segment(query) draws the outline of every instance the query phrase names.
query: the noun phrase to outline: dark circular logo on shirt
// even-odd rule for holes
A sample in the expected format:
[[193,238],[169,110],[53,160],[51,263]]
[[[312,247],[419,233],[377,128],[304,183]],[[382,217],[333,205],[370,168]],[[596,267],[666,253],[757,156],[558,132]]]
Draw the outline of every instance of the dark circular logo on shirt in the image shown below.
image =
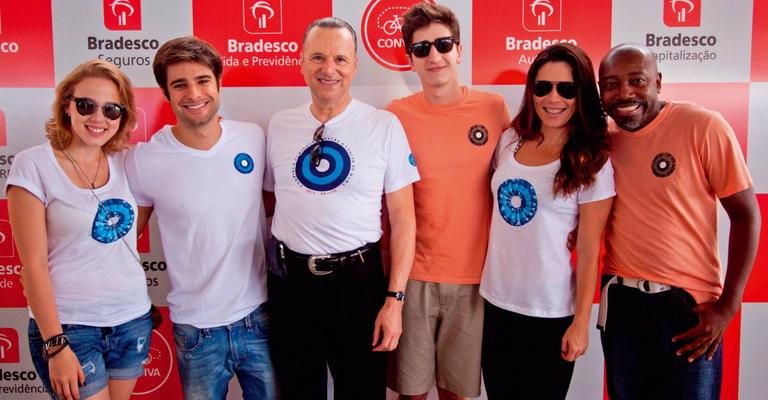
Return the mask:
[[666,177],[670,175],[674,172],[676,165],[676,161],[674,157],[669,153],[660,153],[653,158],[652,165],[652,171],[655,176],[660,177]]
[[416,166],[416,161],[415,157],[413,153],[410,153],[408,157],[408,159],[409,163],[413,166]]
[[324,140],[321,146],[320,161],[318,165],[314,165],[311,160],[312,145],[308,146],[299,156],[295,165],[295,173],[296,177],[302,185],[312,190],[319,191],[329,191],[336,188],[345,182],[350,173],[352,165],[350,156],[346,149],[336,142]]
[[515,226],[521,226],[526,224],[535,216],[538,206],[537,196],[534,188],[532,184],[525,180],[516,178],[504,181],[499,187],[497,193],[497,199],[500,213],[503,219],[509,224]]
[[486,144],[488,140],[488,131],[486,127],[482,125],[478,124],[470,127],[468,136],[471,143],[475,145],[480,146]]

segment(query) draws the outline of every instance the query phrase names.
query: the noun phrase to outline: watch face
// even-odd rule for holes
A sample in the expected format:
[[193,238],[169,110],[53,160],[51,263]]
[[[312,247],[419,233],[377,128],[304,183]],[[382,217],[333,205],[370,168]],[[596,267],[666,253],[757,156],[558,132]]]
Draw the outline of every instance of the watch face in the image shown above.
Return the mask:
[[387,292],[387,296],[392,297],[393,297],[397,300],[400,301],[404,300],[405,296],[404,292],[400,291],[395,291],[397,292]]

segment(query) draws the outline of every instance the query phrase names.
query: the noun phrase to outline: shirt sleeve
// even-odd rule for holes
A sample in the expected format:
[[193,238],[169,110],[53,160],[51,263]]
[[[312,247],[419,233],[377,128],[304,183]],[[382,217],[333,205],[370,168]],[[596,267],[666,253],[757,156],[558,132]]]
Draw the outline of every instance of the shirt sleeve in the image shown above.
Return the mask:
[[5,185],[6,194],[10,186],[16,186],[26,190],[47,206],[47,197],[42,179],[40,168],[33,155],[28,152],[22,152],[17,154],[11,166],[10,173]]
[[392,193],[408,185],[421,179],[417,169],[417,163],[411,150],[403,128],[399,120],[392,114],[385,111],[381,111],[387,113],[389,118],[387,140],[387,167],[384,178],[384,189],[385,193]]
[[714,112],[707,124],[700,155],[703,167],[710,184],[718,198],[723,198],[752,187],[752,179],[747,168],[743,155],[734,131],[721,114]]
[[154,203],[151,197],[145,193],[141,185],[140,176],[139,165],[141,165],[141,160],[146,154],[145,148],[146,144],[140,142],[137,146],[128,151],[125,157],[125,171],[130,189],[135,198],[137,205],[141,207],[152,207]]
[[578,203],[583,204],[603,200],[615,196],[614,171],[610,159],[608,159],[596,175],[593,184],[579,193],[578,198]]

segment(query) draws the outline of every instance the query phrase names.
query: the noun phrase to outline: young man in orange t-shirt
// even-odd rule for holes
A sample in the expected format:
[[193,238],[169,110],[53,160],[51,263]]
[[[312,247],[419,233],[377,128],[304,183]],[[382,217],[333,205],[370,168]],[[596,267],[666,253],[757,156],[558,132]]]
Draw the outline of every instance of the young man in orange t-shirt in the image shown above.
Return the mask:
[[[695,105],[660,101],[661,78],[653,53],[640,45],[622,44],[610,50],[600,64],[599,81],[604,109],[612,119],[612,158],[617,196],[606,232],[606,250],[600,325],[606,364],[608,389],[611,399],[645,398],[719,399],[722,368],[722,334],[740,306],[744,289],[755,258],[760,226],[760,216],[751,178],[732,129],[720,114]],[[726,276],[723,284],[717,246],[717,206],[718,198],[731,222]]]
[[456,68],[462,57],[458,20],[447,7],[422,2],[412,7],[404,16],[402,31],[412,69],[420,76],[422,91],[393,102],[387,108],[401,120],[414,156],[410,161],[418,167],[422,179],[413,185],[417,226],[415,258],[407,286],[403,315],[403,331],[398,347],[390,357],[388,387],[401,394],[401,399],[425,399],[428,391],[437,385],[440,400],[480,396],[480,362],[483,316],[483,302],[478,289],[486,252],[490,219],[493,206],[490,189],[491,158],[502,131],[510,125],[509,113],[502,96],[473,90],[460,85]]

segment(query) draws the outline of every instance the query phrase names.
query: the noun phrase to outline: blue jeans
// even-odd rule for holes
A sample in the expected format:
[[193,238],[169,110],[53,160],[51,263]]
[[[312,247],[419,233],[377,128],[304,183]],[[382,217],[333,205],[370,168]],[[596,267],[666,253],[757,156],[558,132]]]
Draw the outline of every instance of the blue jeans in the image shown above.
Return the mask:
[[[70,324],[61,325],[69,340],[71,348],[77,357],[85,376],[85,385],[79,388],[81,398],[92,396],[108,386],[108,379],[120,379],[127,380],[136,379],[144,374],[144,362],[147,358],[152,328],[151,313],[147,313],[135,319],[113,327],[99,327]],[[35,320],[30,318],[28,328],[29,345],[33,363],[38,375],[49,393],[53,394],[49,373],[48,365],[42,355],[43,339]]]
[[672,343],[671,338],[698,324],[698,316],[691,310],[696,304],[691,295],[683,289],[675,288],[665,292],[654,294],[644,293],[637,289],[614,284],[610,286],[608,297],[608,312],[605,329],[600,335],[605,357],[608,391],[611,399],[719,399],[722,373],[722,342],[711,361],[704,355],[689,363],[685,355],[677,356],[674,352],[685,343]]
[[174,338],[176,345],[176,355],[184,396],[186,400],[205,399],[226,399],[230,379],[236,374],[241,386],[244,400],[268,400],[277,398],[268,343],[269,320],[265,303],[241,320],[226,326],[200,329],[186,324],[173,324]]

